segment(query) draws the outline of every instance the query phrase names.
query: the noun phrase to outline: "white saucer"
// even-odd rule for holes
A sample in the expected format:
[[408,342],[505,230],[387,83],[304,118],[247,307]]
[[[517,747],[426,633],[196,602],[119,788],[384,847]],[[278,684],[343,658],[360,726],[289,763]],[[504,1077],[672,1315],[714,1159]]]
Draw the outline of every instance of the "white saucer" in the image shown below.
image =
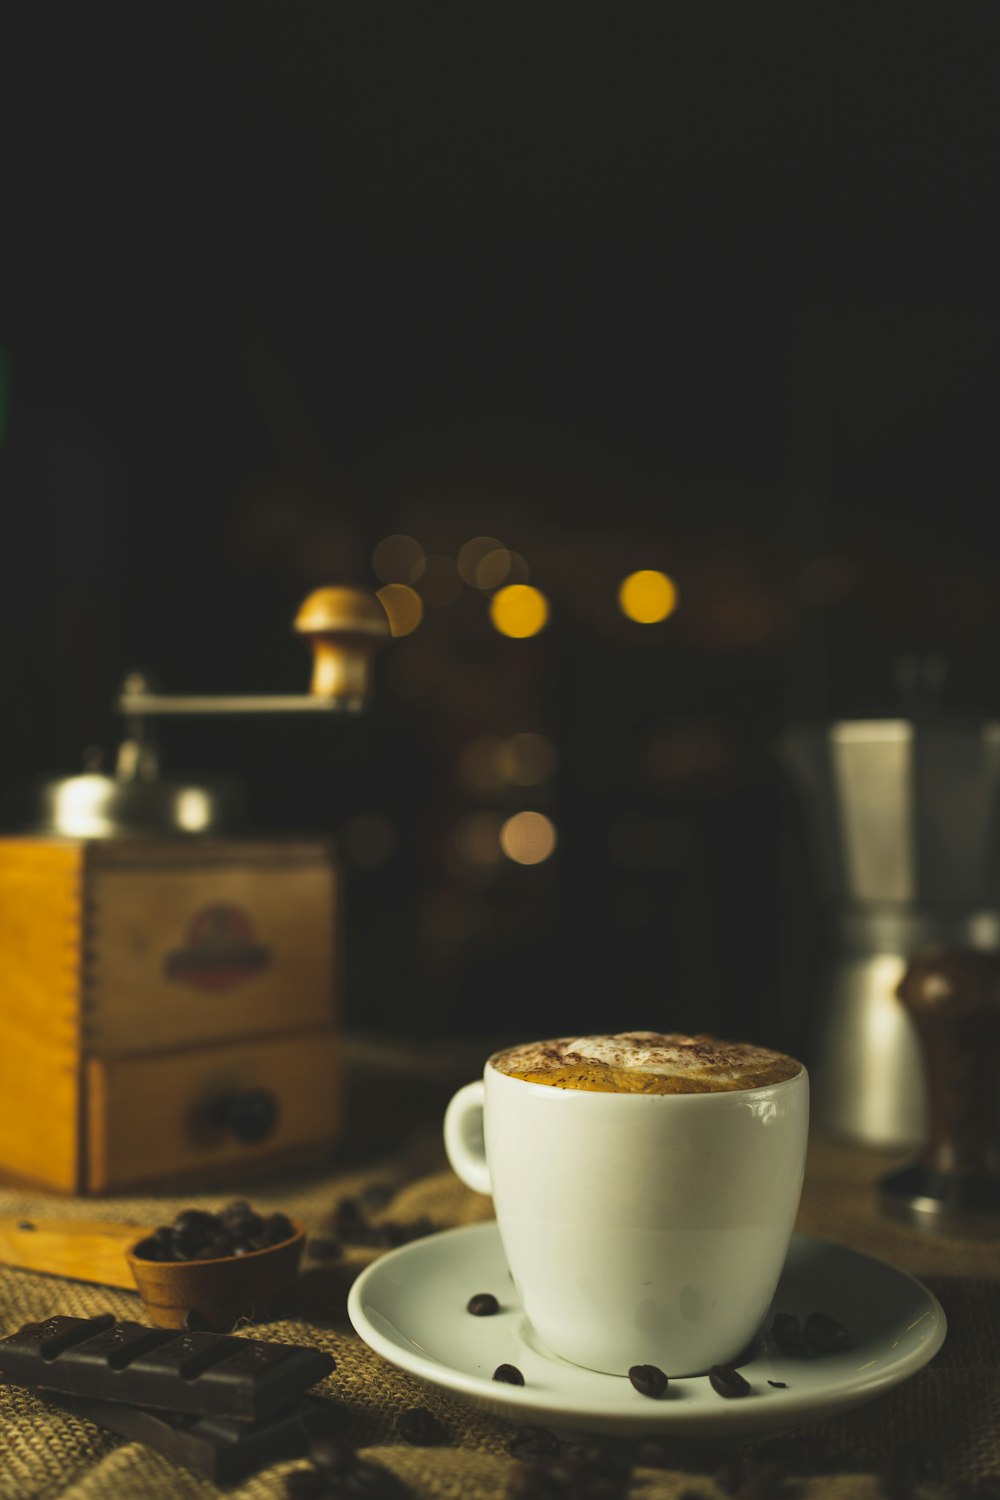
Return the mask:
[[[913,1375],[933,1357],[945,1339],[946,1321],[938,1300],[916,1279],[880,1260],[810,1236],[795,1234],[765,1328],[778,1310],[804,1317],[815,1310],[829,1313],[847,1325],[856,1346],[847,1353],[813,1358],[785,1357],[768,1338],[758,1354],[740,1367],[752,1390],[745,1398],[720,1399],[705,1376],[671,1380],[667,1396],[655,1401],[636,1393],[627,1378],[598,1373],[568,1363],[546,1349],[528,1323],[513,1289],[495,1222],[443,1231],[386,1254],[363,1272],[351,1288],[347,1309],[356,1332],[380,1355],[403,1370],[508,1420],[606,1434],[698,1436],[763,1432],[825,1418],[868,1401]],[[491,1291],[502,1305],[498,1315],[476,1318],[465,1310],[469,1297]],[[503,1362],[518,1366],[526,1380],[523,1388],[492,1381],[492,1371]],[[769,1380],[786,1382],[785,1390],[769,1386]]]

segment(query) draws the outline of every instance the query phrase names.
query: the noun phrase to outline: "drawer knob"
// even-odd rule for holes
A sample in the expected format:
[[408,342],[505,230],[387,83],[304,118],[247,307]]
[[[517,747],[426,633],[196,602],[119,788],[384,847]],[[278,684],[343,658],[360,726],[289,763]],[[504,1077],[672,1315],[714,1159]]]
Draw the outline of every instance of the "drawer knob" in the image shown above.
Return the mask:
[[279,1112],[277,1100],[270,1091],[263,1089],[251,1089],[217,1100],[212,1109],[213,1123],[223,1129],[230,1131],[246,1144],[253,1144],[263,1140],[272,1133],[277,1123]]

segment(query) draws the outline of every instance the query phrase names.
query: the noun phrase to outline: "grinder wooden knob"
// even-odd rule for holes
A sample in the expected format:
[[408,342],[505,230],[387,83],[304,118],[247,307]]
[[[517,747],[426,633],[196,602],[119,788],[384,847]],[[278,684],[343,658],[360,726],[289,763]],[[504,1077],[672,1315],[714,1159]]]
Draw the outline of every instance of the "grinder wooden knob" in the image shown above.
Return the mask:
[[926,954],[912,961],[896,992],[913,1021],[923,1054],[930,1118],[929,1138],[915,1162],[881,1180],[882,1205],[914,1223],[958,1233],[1000,1233],[1000,953],[953,949]]
[[316,590],[303,601],[294,621],[294,629],[308,640],[314,659],[310,691],[314,696],[340,698],[350,707],[360,707],[371,691],[371,664],[375,654],[390,636],[388,617],[378,598],[367,589],[345,586],[332,586]]

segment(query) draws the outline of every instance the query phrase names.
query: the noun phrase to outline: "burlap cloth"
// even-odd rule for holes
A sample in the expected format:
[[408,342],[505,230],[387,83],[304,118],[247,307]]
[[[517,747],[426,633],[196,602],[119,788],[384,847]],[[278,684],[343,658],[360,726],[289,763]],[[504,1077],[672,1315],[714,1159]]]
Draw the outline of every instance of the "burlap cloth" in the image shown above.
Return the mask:
[[[886,1453],[906,1442],[922,1447],[949,1482],[1000,1471],[1000,1243],[932,1239],[877,1217],[871,1184],[888,1163],[882,1155],[816,1143],[811,1153],[799,1228],[881,1256],[925,1280],[941,1299],[949,1319],[950,1335],[938,1356],[914,1378],[860,1410],[804,1430],[832,1472],[807,1472],[789,1492],[802,1496],[865,1497],[881,1494],[877,1473]],[[324,1348],[336,1356],[337,1371],[319,1387],[353,1408],[355,1438],[367,1456],[391,1469],[419,1496],[487,1500],[504,1495],[514,1464],[505,1449],[513,1429],[403,1375],[374,1354],[350,1331],[344,1301],[350,1280],[377,1252],[353,1250],[333,1270],[316,1276],[315,1313],[308,1318],[259,1326],[257,1334]],[[14,1386],[0,1386],[0,1500],[148,1500],[219,1495],[217,1487],[176,1467],[157,1454],[48,1407]],[[280,1208],[317,1228],[337,1200],[378,1182],[396,1190],[382,1216],[404,1221],[425,1214],[443,1228],[489,1218],[490,1203],[468,1192],[446,1168],[434,1135],[423,1135],[392,1155],[362,1169],[332,1171],[256,1187],[249,1194],[262,1209]],[[133,1319],[142,1313],[131,1294],[0,1267],[0,1331],[6,1333],[54,1311],[85,1316],[104,1309]],[[0,1213],[161,1222],[184,1205],[218,1206],[227,1194],[81,1201],[0,1188]],[[706,1496],[722,1495],[711,1477],[724,1449],[689,1452],[680,1446],[675,1470],[636,1469],[630,1493],[644,1500],[664,1500],[693,1490]],[[416,1449],[397,1439],[395,1425],[401,1412],[418,1403],[431,1409],[452,1435],[448,1447]],[[297,1465],[280,1463],[227,1493],[253,1500],[284,1494],[283,1476]],[[946,1494],[938,1483],[923,1492]]]

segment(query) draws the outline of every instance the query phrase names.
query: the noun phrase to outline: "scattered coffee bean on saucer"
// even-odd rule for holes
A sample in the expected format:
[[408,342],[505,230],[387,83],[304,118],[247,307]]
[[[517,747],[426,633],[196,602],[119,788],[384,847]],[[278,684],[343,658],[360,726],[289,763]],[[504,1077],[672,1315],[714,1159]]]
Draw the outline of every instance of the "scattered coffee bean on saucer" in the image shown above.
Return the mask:
[[640,1394],[654,1399],[662,1396],[668,1387],[668,1378],[662,1370],[650,1364],[632,1366],[628,1372],[628,1377],[632,1385]]
[[790,1356],[808,1356],[811,1352],[809,1344],[799,1325],[798,1316],[778,1312],[774,1317],[771,1328],[771,1333],[775,1343],[781,1352]]
[[28,1232],[35,1231],[36,1227],[34,1223],[28,1220],[22,1220],[18,1222],[17,1227],[20,1231],[26,1231]]
[[750,1390],[750,1385],[742,1375],[732,1366],[717,1365],[712,1367],[709,1372],[709,1379],[713,1389],[721,1396],[728,1399],[742,1397],[748,1394]]
[[447,1441],[448,1435],[446,1429],[428,1409],[420,1407],[414,1407],[403,1412],[398,1423],[398,1429],[401,1436],[409,1445],[422,1447],[437,1446]]
[[787,1389],[787,1383],[782,1381],[777,1381],[768,1379],[767,1383],[770,1387],[781,1389]]
[[499,1310],[499,1303],[496,1297],[490,1293],[481,1293],[473,1296],[469,1301],[466,1310],[471,1314],[478,1317],[495,1315]]
[[508,1363],[503,1363],[497,1367],[493,1374],[492,1380],[518,1386],[524,1386],[524,1376],[518,1368]]
[[845,1351],[851,1347],[851,1341],[846,1327],[836,1319],[822,1312],[814,1312],[807,1318],[804,1328],[804,1336],[811,1349],[818,1354],[828,1354]]

